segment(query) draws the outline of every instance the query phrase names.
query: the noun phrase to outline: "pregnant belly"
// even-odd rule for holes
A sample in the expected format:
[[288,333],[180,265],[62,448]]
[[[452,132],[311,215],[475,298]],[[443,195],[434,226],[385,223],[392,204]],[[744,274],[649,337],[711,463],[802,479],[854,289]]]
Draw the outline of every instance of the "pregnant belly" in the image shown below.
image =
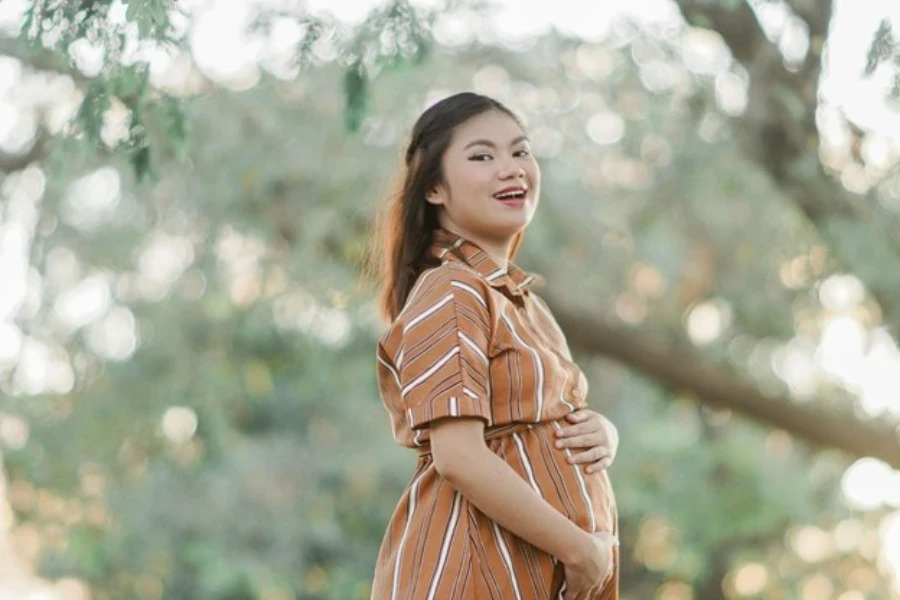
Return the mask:
[[555,429],[561,427],[557,421],[534,424],[488,440],[487,445],[533,487],[546,501],[585,531],[615,531],[615,499],[608,475],[605,470],[588,474],[584,470],[584,465],[573,465],[566,462],[571,451],[555,448]]

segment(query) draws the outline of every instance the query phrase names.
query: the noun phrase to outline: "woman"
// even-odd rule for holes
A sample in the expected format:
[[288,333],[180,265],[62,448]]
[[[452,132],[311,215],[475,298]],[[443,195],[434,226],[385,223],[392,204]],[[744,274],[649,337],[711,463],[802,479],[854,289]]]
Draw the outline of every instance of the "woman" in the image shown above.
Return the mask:
[[[539,201],[540,172],[519,119],[500,102],[469,92],[448,97],[427,109],[415,124],[406,154],[402,185],[382,213],[374,255],[380,259],[381,317],[392,324],[377,343],[377,371],[380,395],[390,415],[396,442],[419,451],[418,465],[391,519],[378,556],[372,592],[372,600],[488,599],[509,600],[606,600],[618,598],[617,512],[606,470],[619,443],[613,425],[586,410],[587,380],[572,358],[563,335],[545,303],[531,289],[538,279],[511,263]],[[571,448],[591,448],[574,456]]]

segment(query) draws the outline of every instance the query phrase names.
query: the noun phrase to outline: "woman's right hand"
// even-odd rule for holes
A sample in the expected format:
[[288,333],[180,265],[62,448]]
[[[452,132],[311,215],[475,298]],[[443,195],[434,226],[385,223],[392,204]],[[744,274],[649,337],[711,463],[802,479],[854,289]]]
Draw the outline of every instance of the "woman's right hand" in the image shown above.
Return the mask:
[[587,533],[589,538],[583,551],[579,553],[578,558],[572,562],[564,564],[566,589],[563,595],[563,600],[590,600],[594,594],[599,593],[613,571],[613,547],[619,544],[617,537],[608,532]]

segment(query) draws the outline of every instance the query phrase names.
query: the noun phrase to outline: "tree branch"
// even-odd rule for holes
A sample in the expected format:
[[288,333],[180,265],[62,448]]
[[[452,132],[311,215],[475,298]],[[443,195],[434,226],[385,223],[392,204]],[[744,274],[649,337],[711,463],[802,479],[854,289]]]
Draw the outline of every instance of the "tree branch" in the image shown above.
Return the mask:
[[856,457],[874,457],[900,469],[900,437],[897,426],[863,422],[851,415],[824,410],[818,405],[797,404],[786,396],[771,397],[763,394],[753,386],[739,379],[727,370],[710,365],[700,354],[688,347],[678,348],[677,355],[663,350],[636,331],[602,321],[585,311],[572,308],[542,288],[541,296],[547,301],[566,336],[571,348],[588,354],[604,356],[633,369],[664,387],[692,393],[703,404],[731,410],[770,427],[782,429],[815,447],[834,448]]
[[732,9],[713,2],[697,0],[676,0],[685,18],[692,25],[712,28],[721,35],[735,58],[749,71],[750,83],[746,113],[731,122],[739,145],[749,159],[760,166],[818,230],[839,261],[862,280],[880,305],[885,322],[895,335],[900,331],[900,271],[886,273],[877,266],[900,261],[900,238],[897,219],[886,216],[873,192],[862,196],[851,194],[824,170],[818,158],[819,136],[815,115],[821,67],[821,49],[828,32],[832,11],[832,3],[815,0],[787,0],[791,9],[807,22],[811,43],[807,56],[795,73],[786,69],[780,51],[769,42],[759,26],[753,11],[746,2]]

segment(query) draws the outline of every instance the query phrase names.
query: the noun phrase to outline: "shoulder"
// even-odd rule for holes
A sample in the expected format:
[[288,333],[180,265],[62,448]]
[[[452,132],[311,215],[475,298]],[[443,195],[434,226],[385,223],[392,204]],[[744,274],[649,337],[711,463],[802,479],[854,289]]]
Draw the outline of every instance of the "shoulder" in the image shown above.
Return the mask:
[[486,307],[489,302],[490,285],[480,274],[465,265],[452,262],[448,262],[439,266],[429,269],[422,273],[413,287],[407,302],[407,306],[417,306],[423,304],[428,304],[451,296],[455,302],[469,303],[476,302]]
[[543,312],[552,317],[552,313],[549,306],[543,298],[532,290],[529,290],[528,295],[535,305]]
[[427,269],[419,275],[400,313],[380,339],[388,355],[393,355],[389,348],[397,348],[436,328],[444,327],[449,322],[459,323],[462,319],[486,327],[490,320],[491,309],[490,286],[478,273],[461,264],[449,262]]

